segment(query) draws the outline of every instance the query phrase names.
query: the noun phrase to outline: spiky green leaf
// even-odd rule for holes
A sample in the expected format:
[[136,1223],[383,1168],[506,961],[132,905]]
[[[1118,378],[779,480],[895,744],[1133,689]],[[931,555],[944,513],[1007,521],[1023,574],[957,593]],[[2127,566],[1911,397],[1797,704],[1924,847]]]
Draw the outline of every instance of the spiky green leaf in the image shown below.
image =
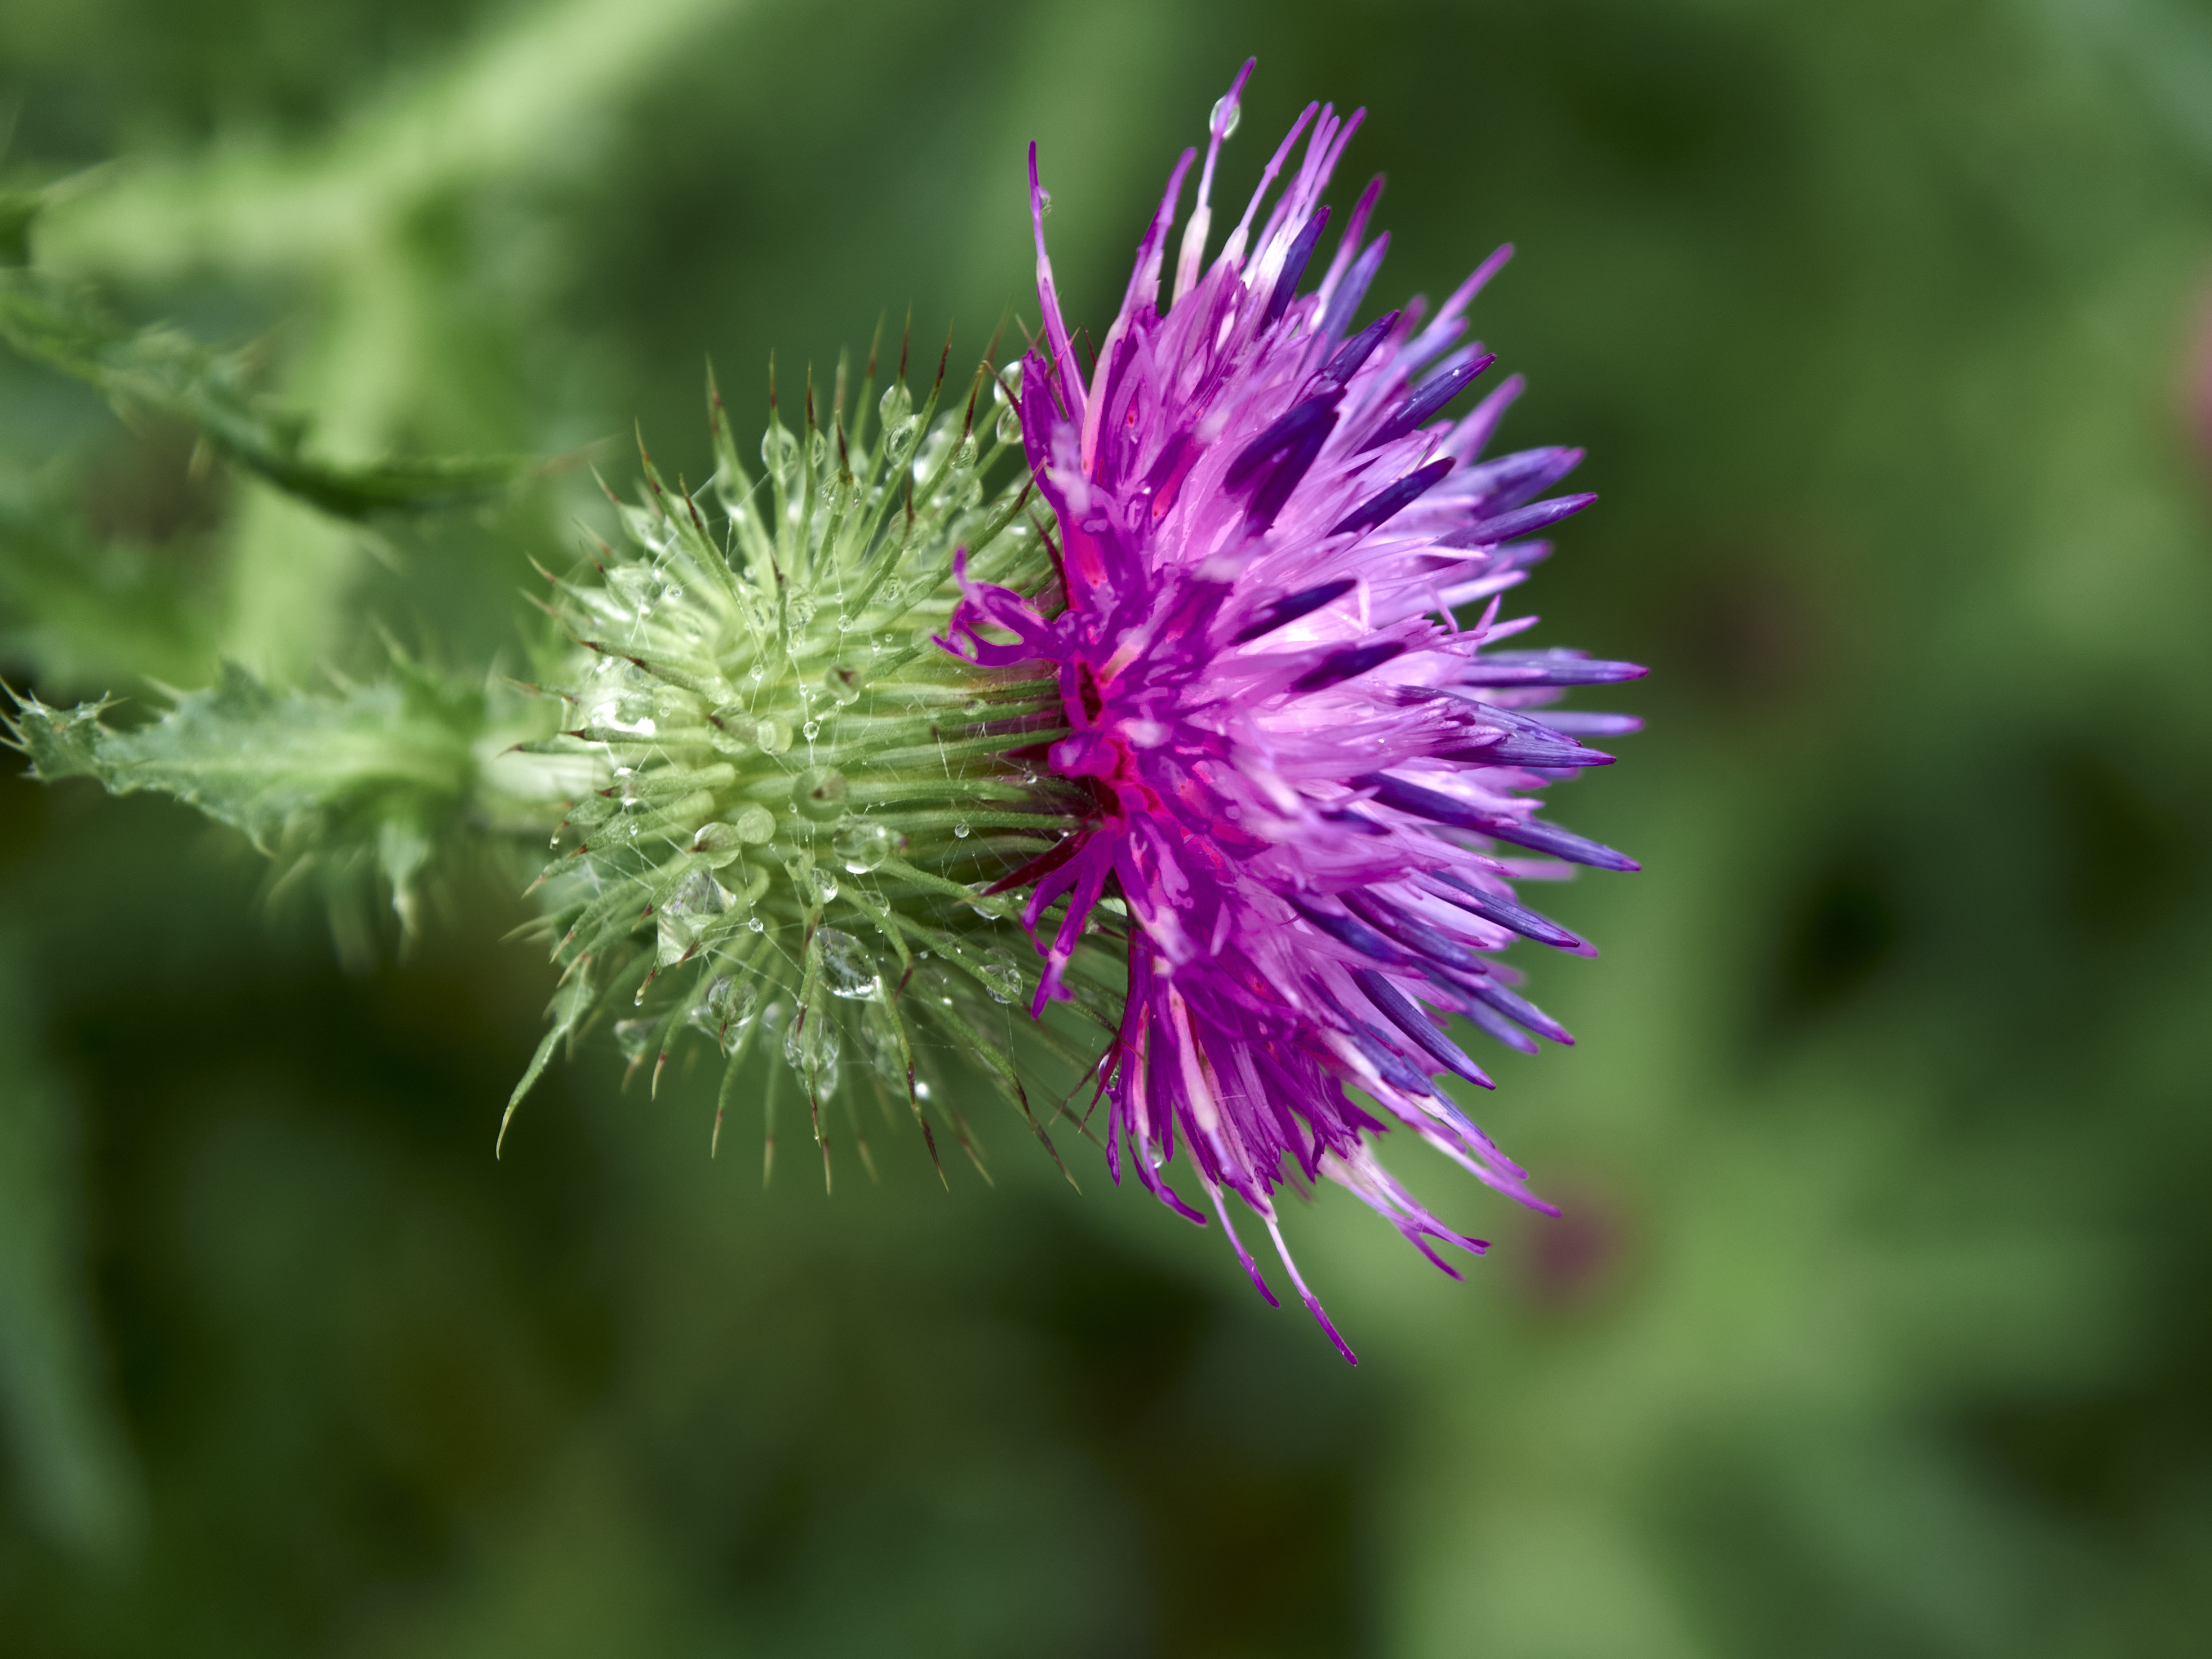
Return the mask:
[[117,795],[148,790],[171,795],[246,835],[262,851],[291,862],[319,860],[339,868],[374,868],[391,885],[397,909],[407,920],[414,888],[437,838],[459,817],[477,781],[473,746],[485,726],[484,699],[402,661],[389,680],[328,698],[274,691],[235,664],[226,664],[215,687],[178,695],[173,706],[150,726],[118,731],[106,725],[107,699],[58,709],[12,690],[13,714],[0,718],[41,781],[88,775]]

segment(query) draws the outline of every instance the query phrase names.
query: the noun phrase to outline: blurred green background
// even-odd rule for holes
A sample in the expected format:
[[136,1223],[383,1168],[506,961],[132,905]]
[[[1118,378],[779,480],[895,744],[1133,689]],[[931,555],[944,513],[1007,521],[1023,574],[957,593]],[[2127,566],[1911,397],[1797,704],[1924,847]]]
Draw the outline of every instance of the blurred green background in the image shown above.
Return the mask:
[[[1261,59],[1224,176],[1236,201],[1307,97],[1371,108],[1335,199],[1380,169],[1394,248],[1376,297],[1443,290],[1501,239],[1521,247],[1475,325],[1532,384],[1507,440],[1586,443],[1600,502],[1529,589],[1540,635],[1655,666],[1620,700],[1651,722],[1557,815],[1644,858],[1644,875],[1585,879],[1547,905],[1607,954],[1530,963],[1581,1047],[1498,1064],[1485,1121],[1566,1212],[1520,1215],[1405,1146],[1393,1162],[1496,1251],[1454,1286],[1340,1193],[1291,1218],[1293,1248],[1364,1361],[1349,1370],[1301,1313],[1260,1304],[1226,1249],[1084,1162],[1071,1193],[1006,1115],[983,1123],[995,1180],[938,1186],[910,1133],[829,1200],[793,1164],[763,1193],[746,1124],[708,1161],[709,1081],[624,1095],[611,1043],[550,1076],[495,1164],[491,1137],[550,986],[538,951],[497,942],[524,910],[495,881],[448,907],[408,954],[343,972],[323,921],[240,841],[169,802],[0,778],[0,1646],[11,1655],[1044,1654],[1509,1656],[2160,1655],[2202,1652],[2212,1607],[2212,1205],[2205,1203],[2211,791],[2212,9],[2173,0],[1872,0],[1843,8],[1704,2],[799,5],[786,0],[15,0],[0,11],[6,177],[32,185],[106,162],[40,225],[41,263],[98,282],[125,312],[257,349],[331,451],[570,451],[642,427],[665,465],[705,474],[702,358],[748,389],[766,360],[824,365],[888,308],[979,352],[1006,304],[1029,305],[1022,148],[1040,142],[1068,313],[1101,326],[1164,175],[1246,52]],[[512,650],[526,556],[565,557],[589,483],[570,473],[502,506],[373,535],[191,459],[189,434],[118,421],[80,385],[0,356],[0,665],[49,700],[207,682],[218,649],[296,684],[377,665],[375,624],[457,666]]]

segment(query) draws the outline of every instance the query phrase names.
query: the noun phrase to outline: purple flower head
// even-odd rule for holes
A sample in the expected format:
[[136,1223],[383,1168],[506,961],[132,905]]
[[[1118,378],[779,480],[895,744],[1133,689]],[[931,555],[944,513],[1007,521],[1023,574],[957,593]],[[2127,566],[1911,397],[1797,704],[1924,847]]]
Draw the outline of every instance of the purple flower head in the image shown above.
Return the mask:
[[[1305,285],[1330,216],[1319,197],[1361,117],[1310,105],[1282,143],[1218,256],[1202,270],[1216,161],[1251,64],[1217,107],[1163,313],[1169,235],[1195,149],[1176,167],[1087,383],[1054,293],[1034,146],[1030,166],[1044,337],[1023,362],[1018,407],[1027,456],[1060,526],[1063,609],[967,578],[946,644],[975,663],[1056,671],[1072,732],[1048,750],[1051,768],[1089,796],[1085,826],[1001,884],[1036,884],[1023,918],[1048,958],[1034,1012],[1053,996],[1095,907],[1122,900],[1130,935],[1127,1008],[1098,1071],[1111,1106],[1109,1166],[1118,1181],[1125,1143],[1139,1177],[1165,1205],[1204,1222],[1162,1175],[1180,1146],[1255,1285],[1274,1300],[1230,1220],[1224,1188],[1259,1215],[1308,1308],[1352,1358],[1284,1248],[1274,1194],[1325,1177],[1351,1188],[1448,1273],[1433,1243],[1486,1249],[1447,1227],[1382,1167],[1371,1141],[1394,1125],[1409,1128],[1491,1186],[1542,1210],[1522,1174],[1436,1085],[1443,1073],[1492,1086],[1443,1028],[1455,1013],[1513,1048],[1571,1038],[1517,992],[1497,955],[1518,937],[1589,955],[1582,941],[1516,901],[1513,879],[1566,875],[1569,863],[1632,871],[1627,857],[1535,817],[1531,792],[1573,769],[1609,762],[1580,738],[1635,729],[1632,718],[1548,711],[1565,687],[1629,678],[1644,671],[1571,652],[1498,649],[1534,620],[1499,621],[1498,601],[1549,550],[1530,537],[1592,498],[1546,495],[1581,458],[1560,447],[1481,458],[1521,380],[1510,378],[1456,420],[1444,410],[1493,359],[1462,336],[1465,309],[1510,250],[1486,259],[1431,319],[1419,299],[1353,328],[1388,238],[1362,240],[1382,180],[1364,191],[1316,283]],[[1263,220],[1261,210],[1304,136],[1304,154]]]

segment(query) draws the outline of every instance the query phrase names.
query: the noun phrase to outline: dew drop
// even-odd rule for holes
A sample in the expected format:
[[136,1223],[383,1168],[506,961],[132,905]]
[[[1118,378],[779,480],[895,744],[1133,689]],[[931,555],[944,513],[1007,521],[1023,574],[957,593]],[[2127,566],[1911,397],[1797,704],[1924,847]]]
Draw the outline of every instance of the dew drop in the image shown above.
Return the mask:
[[763,464],[772,472],[781,472],[795,462],[799,443],[795,434],[779,423],[770,425],[763,434],[761,448]]
[[821,731],[821,722],[815,720],[810,720],[805,722],[801,729],[804,738],[811,743],[817,739]]
[[831,843],[833,852],[849,872],[858,874],[875,871],[894,854],[896,840],[892,831],[884,825],[855,820],[848,822],[836,833]]
[[823,982],[833,996],[848,1000],[873,1000],[880,986],[875,964],[866,948],[853,936],[836,928],[823,927],[815,936],[822,951]]
[[964,839],[969,837],[971,833],[970,826],[964,821],[959,821],[953,826],[956,837]]
[[717,731],[717,746],[726,744],[740,747],[752,747],[757,740],[757,722],[750,712],[739,705],[728,704],[713,709],[710,718]]
[[734,902],[734,895],[723,888],[708,870],[695,870],[659,908],[657,928],[657,963],[665,968],[681,961],[712,919],[726,913]]
[[641,1060],[650,1047],[656,1024],[652,1018],[619,1020],[613,1027],[613,1035],[618,1048],[624,1057],[634,1063]]
[[727,815],[726,820],[734,829],[740,841],[749,845],[763,845],[773,838],[775,831],[775,816],[766,808],[756,803],[744,805]]
[[849,786],[844,774],[834,767],[811,767],[800,774],[794,782],[793,800],[802,815],[817,822],[833,822],[843,815]]
[[984,951],[977,965],[977,976],[994,1001],[1004,1004],[1012,1003],[1021,995],[1024,987],[1020,967],[1010,951],[1004,947],[994,946]]
[[793,732],[789,722],[777,716],[762,717],[757,723],[754,741],[761,752],[772,755],[786,752],[792,746]]
[[1225,140],[1234,136],[1241,122],[1241,105],[1231,94],[1224,94],[1212,106],[1208,124],[1212,131]]
[[757,1010],[757,991],[751,981],[738,981],[726,975],[719,975],[710,983],[703,997],[687,1012],[688,1022],[715,1042],[726,1054],[733,1050],[744,1026],[751,1021]]

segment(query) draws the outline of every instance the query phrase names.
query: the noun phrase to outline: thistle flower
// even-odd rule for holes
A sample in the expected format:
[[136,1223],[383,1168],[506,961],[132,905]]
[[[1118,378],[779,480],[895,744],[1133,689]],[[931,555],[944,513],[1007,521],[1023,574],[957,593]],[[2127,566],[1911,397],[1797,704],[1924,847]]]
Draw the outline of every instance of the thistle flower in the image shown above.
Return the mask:
[[[1031,999],[1042,976],[992,879],[1075,826],[1049,784],[1019,754],[1065,729],[1051,680],[972,667],[933,647],[954,606],[953,548],[1012,587],[1035,593],[1054,577],[1022,475],[994,489],[985,481],[1021,441],[1012,410],[1000,410],[987,439],[975,429],[987,363],[964,405],[939,410],[944,369],[919,410],[906,389],[902,347],[899,377],[874,407],[874,352],[848,425],[842,362],[824,422],[810,380],[800,433],[770,411],[757,481],[739,459],[720,396],[708,385],[716,468],[708,492],[669,488],[647,456],[642,500],[618,506],[631,550],[601,546],[590,570],[556,580],[550,610],[568,635],[560,734],[521,746],[520,763],[572,795],[538,885],[544,934],[564,974],[550,1029],[508,1107],[507,1120],[558,1044],[602,1009],[634,1068],[651,1058],[655,1088],[674,1044],[690,1033],[725,1055],[724,1109],[755,1049],[765,1047],[769,1161],[778,1077],[790,1073],[805,1098],[829,1179],[831,1132],[823,1113],[842,1095],[863,1160],[868,1157],[856,1096],[903,1098],[936,1157],[933,1110],[975,1152],[956,1105],[927,1079],[934,1053],[962,1054],[1030,1112],[1007,1007]],[[1020,1021],[1024,1040],[1083,1066],[1091,1050]],[[1116,1007],[1099,991],[1079,1011],[1110,1033]]]
[[[1231,1221],[1224,1191],[1259,1215],[1300,1295],[1347,1359],[1352,1358],[1284,1246],[1275,1193],[1324,1177],[1352,1189],[1449,1273],[1432,1242],[1486,1249],[1442,1224],[1378,1163],[1372,1139],[1402,1124],[1492,1187],[1544,1210],[1515,1166],[1435,1083],[1443,1073],[1492,1086],[1443,1026],[1455,1013],[1515,1048],[1568,1034],[1520,994],[1497,954],[1517,937],[1589,954],[1582,940],[1518,902],[1513,881],[1565,874],[1569,863],[1632,871],[1627,857],[1534,817],[1530,790],[1609,758],[1580,739],[1635,728],[1628,717],[1551,711],[1563,687],[1626,678],[1644,671],[1566,651],[1496,650],[1534,620],[1499,621],[1499,599],[1548,550],[1528,536],[1587,505],[1587,495],[1537,499],[1577,464],[1580,451],[1547,447],[1480,459],[1522,382],[1510,379],[1457,422],[1437,418],[1493,357],[1460,339],[1467,307],[1509,252],[1495,253],[1425,323],[1421,301],[1352,329],[1388,240],[1361,240],[1382,182],[1368,186],[1316,288],[1298,292],[1329,216],[1318,198],[1361,117],[1310,105],[1283,142],[1218,258],[1201,273],[1217,155],[1236,124],[1249,63],[1214,113],[1166,311],[1158,307],[1168,236],[1195,149],[1178,161],[1087,386],[1054,294],[1034,146],[1030,176],[1043,337],[1021,366],[1021,428],[1038,486],[1059,520],[1067,603],[1056,616],[970,568],[946,643],[967,660],[1015,674],[1054,673],[1071,731],[1048,750],[1052,769],[1088,792],[1084,823],[1006,884],[1036,883],[1022,915],[1046,961],[1031,1012],[1067,992],[1066,963],[1114,890],[1129,913],[1127,1007],[1098,1082],[1111,1102],[1109,1166],[1118,1181],[1125,1142],[1140,1181],[1167,1206],[1204,1224],[1161,1173],[1179,1146],[1261,1294],[1274,1300]],[[1255,234],[1255,219],[1302,135],[1304,157]]]

